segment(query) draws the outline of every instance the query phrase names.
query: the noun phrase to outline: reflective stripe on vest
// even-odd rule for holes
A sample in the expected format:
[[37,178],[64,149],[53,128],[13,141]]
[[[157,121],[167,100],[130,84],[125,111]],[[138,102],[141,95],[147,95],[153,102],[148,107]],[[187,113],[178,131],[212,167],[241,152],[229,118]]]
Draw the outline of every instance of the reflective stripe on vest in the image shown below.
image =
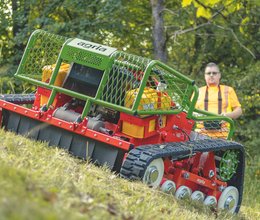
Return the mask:
[[[221,114],[222,112],[222,98],[221,89],[219,85],[218,88],[218,114]],[[206,89],[204,101],[204,110],[208,111],[208,100],[209,102],[208,97],[208,87],[207,85]]]
[[229,87],[228,86],[224,86],[224,91],[225,103],[224,110],[225,114],[227,111],[228,105],[229,107],[228,97],[228,93]]

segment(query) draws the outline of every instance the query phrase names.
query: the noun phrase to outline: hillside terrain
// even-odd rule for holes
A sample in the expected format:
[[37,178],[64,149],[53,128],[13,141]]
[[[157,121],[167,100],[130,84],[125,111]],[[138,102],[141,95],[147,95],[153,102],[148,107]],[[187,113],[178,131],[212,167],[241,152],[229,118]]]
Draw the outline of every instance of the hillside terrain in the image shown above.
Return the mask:
[[176,219],[180,220],[193,219],[207,220],[216,219],[260,219],[260,209],[259,158],[258,161],[250,159],[247,166],[246,173],[244,197],[240,213],[237,215],[231,215],[224,213],[211,211],[205,207],[190,201],[177,201],[173,196],[165,194],[157,190],[151,189],[139,182],[132,182],[119,178],[117,174],[111,173],[106,167],[98,167],[87,161],[83,161],[73,157],[61,149],[47,147],[47,143],[39,143],[11,133],[0,130],[0,219],[27,219],[122,219],[126,220],[139,219]]

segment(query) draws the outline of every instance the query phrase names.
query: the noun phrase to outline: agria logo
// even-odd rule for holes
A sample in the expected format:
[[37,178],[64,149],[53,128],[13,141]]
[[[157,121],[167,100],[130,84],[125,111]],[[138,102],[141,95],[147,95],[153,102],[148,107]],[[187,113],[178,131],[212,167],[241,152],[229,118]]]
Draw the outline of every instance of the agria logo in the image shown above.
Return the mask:
[[104,46],[103,48],[102,45],[94,45],[90,43],[82,42],[78,42],[77,45],[81,46],[87,49],[91,49],[96,50],[101,52],[105,52],[107,50]]

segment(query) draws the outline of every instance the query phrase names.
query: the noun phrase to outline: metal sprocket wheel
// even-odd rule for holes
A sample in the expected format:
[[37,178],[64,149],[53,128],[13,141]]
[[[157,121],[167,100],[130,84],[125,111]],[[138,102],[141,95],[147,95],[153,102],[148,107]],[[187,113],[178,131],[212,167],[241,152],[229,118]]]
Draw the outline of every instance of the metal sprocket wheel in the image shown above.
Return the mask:
[[239,161],[238,158],[238,154],[236,151],[232,150],[227,150],[223,155],[221,158],[219,166],[219,175],[222,181],[229,181],[233,176],[236,172],[238,165]]

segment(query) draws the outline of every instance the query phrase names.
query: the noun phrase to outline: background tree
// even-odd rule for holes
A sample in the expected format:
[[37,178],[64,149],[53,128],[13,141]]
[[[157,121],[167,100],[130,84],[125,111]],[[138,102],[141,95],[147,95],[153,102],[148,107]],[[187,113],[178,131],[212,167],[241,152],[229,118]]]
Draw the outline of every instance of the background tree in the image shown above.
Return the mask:
[[154,56],[155,59],[158,59],[164,62],[167,62],[167,58],[166,41],[165,33],[164,28],[164,17],[163,19],[164,0],[150,0],[151,5],[152,9],[152,24],[153,28],[152,29],[153,36]]

